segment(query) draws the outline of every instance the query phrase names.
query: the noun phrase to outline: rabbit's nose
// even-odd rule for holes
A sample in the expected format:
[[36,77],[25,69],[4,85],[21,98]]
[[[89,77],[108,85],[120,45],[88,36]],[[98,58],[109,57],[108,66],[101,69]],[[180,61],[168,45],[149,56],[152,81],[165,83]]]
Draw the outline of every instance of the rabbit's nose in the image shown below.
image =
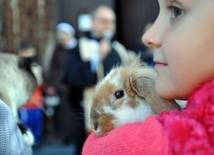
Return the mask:
[[96,131],[98,128],[98,123],[96,121],[93,125],[94,130]]

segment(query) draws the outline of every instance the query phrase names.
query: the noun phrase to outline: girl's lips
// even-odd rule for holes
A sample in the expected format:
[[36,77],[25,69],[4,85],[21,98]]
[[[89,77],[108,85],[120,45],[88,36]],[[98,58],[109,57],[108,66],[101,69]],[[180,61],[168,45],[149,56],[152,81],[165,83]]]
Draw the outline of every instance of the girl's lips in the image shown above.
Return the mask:
[[166,67],[168,65],[165,63],[159,62],[155,62],[155,67],[154,65],[155,70],[156,70]]

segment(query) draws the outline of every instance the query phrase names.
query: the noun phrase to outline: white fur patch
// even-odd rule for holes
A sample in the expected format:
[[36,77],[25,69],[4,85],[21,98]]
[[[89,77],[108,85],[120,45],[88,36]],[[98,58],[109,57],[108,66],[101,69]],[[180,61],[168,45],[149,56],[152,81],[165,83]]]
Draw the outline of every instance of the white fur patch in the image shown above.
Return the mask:
[[112,114],[112,116],[115,112],[115,110],[113,110],[111,106],[103,106],[104,113],[107,114]]
[[[108,74],[107,75],[97,86],[96,88],[97,92],[100,88],[101,87],[107,83],[108,82],[109,82],[114,85],[118,87],[122,87],[123,81],[120,81],[124,79],[123,78],[120,73],[119,71],[116,75],[115,72],[118,70],[112,69],[110,73]],[[112,74],[115,74],[115,76],[112,76]],[[120,85],[117,84],[122,84]]]
[[141,103],[135,108],[133,108],[126,105],[124,105],[115,111],[113,115],[117,118],[116,119],[113,123],[114,123],[116,127],[121,126],[128,123],[139,122],[144,121],[149,115],[153,114],[152,110],[151,110],[150,106],[145,103]]
[[112,77],[114,78],[109,79],[110,83],[116,86],[118,86],[118,84],[124,82],[120,80],[124,79],[122,78],[120,73],[118,73],[114,76]]
[[32,146],[34,143],[34,136],[30,130],[29,129],[25,132],[27,133],[22,134],[24,143],[28,146]]

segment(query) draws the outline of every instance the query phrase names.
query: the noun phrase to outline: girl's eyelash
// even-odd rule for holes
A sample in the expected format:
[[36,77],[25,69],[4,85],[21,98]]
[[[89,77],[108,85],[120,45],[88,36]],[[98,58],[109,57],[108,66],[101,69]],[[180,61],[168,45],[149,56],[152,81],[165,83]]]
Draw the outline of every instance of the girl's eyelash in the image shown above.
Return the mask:
[[167,7],[170,11],[171,15],[171,18],[174,19],[183,14],[183,10],[180,8],[176,6],[172,5]]

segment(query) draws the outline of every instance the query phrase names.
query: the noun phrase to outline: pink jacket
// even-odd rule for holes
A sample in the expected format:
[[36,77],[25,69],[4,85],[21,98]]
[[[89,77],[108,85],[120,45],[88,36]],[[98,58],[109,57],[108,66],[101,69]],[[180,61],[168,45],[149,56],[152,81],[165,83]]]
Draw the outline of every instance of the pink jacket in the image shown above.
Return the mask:
[[150,116],[143,122],[134,123],[125,125],[116,129],[115,129],[106,136],[98,137],[94,134],[90,135],[85,143],[83,150],[83,155],[196,155],[214,155],[214,79],[212,82],[203,84],[197,91],[195,91],[189,99],[187,106],[184,110],[180,111],[176,111],[164,112],[157,116]]

